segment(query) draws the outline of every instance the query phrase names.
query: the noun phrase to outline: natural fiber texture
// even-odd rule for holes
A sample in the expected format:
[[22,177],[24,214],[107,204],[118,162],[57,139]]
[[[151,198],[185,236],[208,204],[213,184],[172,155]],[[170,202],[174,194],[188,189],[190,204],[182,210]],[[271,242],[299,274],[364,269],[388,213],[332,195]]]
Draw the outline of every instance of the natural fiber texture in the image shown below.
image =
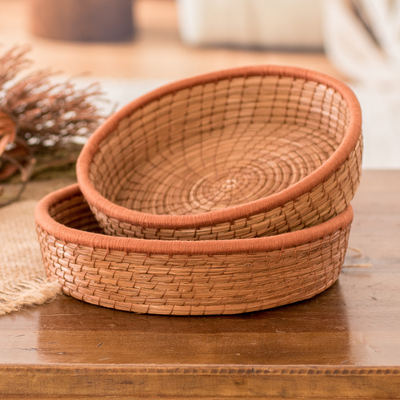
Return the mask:
[[312,297],[331,286],[338,278],[345,256],[353,213],[351,205],[339,216],[317,226],[301,231],[271,237],[225,241],[182,241],[172,242],[113,237],[87,232],[100,230],[78,187],[75,185],[49,195],[40,202],[36,209],[37,231],[48,276],[60,283],[64,293],[89,303],[111,308],[142,313],[181,315],[230,314],[256,311],[291,303]]
[[6,207],[0,210],[0,250],[0,315],[15,311],[23,306],[28,305],[41,304],[54,298],[60,291],[59,285],[47,280],[39,248],[35,231],[34,218],[34,213],[35,201],[24,201]]
[[361,174],[362,141],[360,108],[354,95],[348,87],[332,78],[307,70],[269,66],[245,68],[218,72],[167,85],[133,102],[111,118],[91,137],[82,152],[77,165],[78,180],[84,195],[105,232],[112,235],[165,240],[201,240],[261,237],[297,230],[323,222],[345,210],[357,189]]

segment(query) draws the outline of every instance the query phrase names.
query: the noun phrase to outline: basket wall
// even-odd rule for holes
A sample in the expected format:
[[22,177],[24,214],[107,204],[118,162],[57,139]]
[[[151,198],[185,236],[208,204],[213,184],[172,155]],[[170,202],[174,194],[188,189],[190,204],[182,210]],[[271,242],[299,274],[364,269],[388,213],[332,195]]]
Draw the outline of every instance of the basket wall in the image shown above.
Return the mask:
[[[346,253],[352,215],[351,207],[346,211],[345,223],[322,237],[299,245],[268,251],[254,251],[223,254],[177,254],[165,252],[161,254],[126,251],[113,249],[113,243],[121,239],[91,233],[90,238],[106,240],[110,246],[99,248],[78,244],[83,231],[99,232],[99,227],[79,191],[50,207],[51,218],[66,225],[57,227],[59,238],[50,233],[42,217],[37,217],[37,230],[44,262],[49,277],[60,282],[64,293],[89,303],[120,310],[142,313],[182,315],[234,314],[267,309],[310,298],[330,287],[338,278]],[[74,243],[62,239],[67,234],[76,238]],[[243,241],[245,245],[259,239]]]

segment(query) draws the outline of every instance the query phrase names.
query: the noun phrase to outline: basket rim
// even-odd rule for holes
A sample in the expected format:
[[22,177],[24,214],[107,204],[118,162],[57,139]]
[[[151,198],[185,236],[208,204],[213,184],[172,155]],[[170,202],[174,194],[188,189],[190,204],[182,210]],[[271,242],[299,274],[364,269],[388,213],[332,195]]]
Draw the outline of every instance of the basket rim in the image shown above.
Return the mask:
[[319,225],[301,230],[273,236],[247,239],[188,241],[175,241],[153,240],[109,236],[104,234],[87,232],[65,226],[54,220],[49,213],[50,208],[61,202],[82,194],[79,184],[74,184],[49,194],[39,201],[35,209],[36,224],[56,238],[77,245],[100,249],[122,251],[132,253],[180,255],[207,254],[226,254],[247,253],[280,250],[306,244],[321,239],[334,232],[350,225],[353,219],[353,209],[350,205],[340,214]]
[[[132,101],[110,117],[92,134],[83,148],[77,161],[76,169],[78,181],[83,194],[87,201],[99,211],[119,221],[146,228],[178,229],[197,228],[228,222],[271,210],[281,206],[305,194],[327,179],[332,174],[339,169],[354,149],[361,134],[361,109],[357,98],[348,85],[328,75],[313,70],[296,67],[273,65],[261,65],[235,68],[217,71],[177,81],[160,87]],[[246,203],[221,209],[194,215],[178,215],[152,214],[129,209],[114,203],[104,197],[96,190],[89,177],[90,166],[100,144],[118,125],[121,119],[125,118],[141,107],[170,93],[190,87],[217,81],[241,77],[258,76],[269,76],[292,77],[309,81],[313,81],[333,89],[343,97],[349,107],[350,117],[349,127],[341,143],[327,161],[310,174],[286,189],[272,195]]]

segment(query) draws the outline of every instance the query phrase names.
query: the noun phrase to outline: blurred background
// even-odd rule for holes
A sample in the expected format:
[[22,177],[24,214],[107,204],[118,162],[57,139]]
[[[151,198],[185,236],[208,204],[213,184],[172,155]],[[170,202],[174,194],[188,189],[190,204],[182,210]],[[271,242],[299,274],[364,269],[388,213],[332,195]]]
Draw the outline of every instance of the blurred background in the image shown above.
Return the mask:
[[0,0],[0,48],[3,52],[15,45],[29,44],[33,47],[29,56],[34,62],[34,69],[51,68],[66,77],[74,76],[83,85],[92,82],[99,82],[110,102],[106,107],[106,112],[110,113],[137,97],[165,83],[195,75],[238,66],[266,64],[292,65],[320,71],[347,82],[356,92],[363,110],[365,145],[363,168],[392,169],[400,168],[400,68],[400,9],[398,0],[74,0]]

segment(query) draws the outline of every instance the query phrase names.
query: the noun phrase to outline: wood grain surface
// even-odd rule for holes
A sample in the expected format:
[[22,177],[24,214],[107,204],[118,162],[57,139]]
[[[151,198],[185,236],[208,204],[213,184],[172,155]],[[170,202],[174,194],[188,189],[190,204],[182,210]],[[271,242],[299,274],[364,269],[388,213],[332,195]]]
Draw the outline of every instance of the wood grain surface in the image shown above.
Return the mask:
[[44,306],[26,308],[19,312],[0,318],[0,399],[28,398],[39,399],[98,399],[156,398],[249,399],[400,399],[400,249],[398,244],[400,228],[400,171],[364,171],[360,188],[353,202],[355,215],[350,240],[350,246],[344,268],[337,283],[323,293],[307,301],[266,311],[233,316],[209,317],[174,317],[132,314],[94,306],[63,296]]

